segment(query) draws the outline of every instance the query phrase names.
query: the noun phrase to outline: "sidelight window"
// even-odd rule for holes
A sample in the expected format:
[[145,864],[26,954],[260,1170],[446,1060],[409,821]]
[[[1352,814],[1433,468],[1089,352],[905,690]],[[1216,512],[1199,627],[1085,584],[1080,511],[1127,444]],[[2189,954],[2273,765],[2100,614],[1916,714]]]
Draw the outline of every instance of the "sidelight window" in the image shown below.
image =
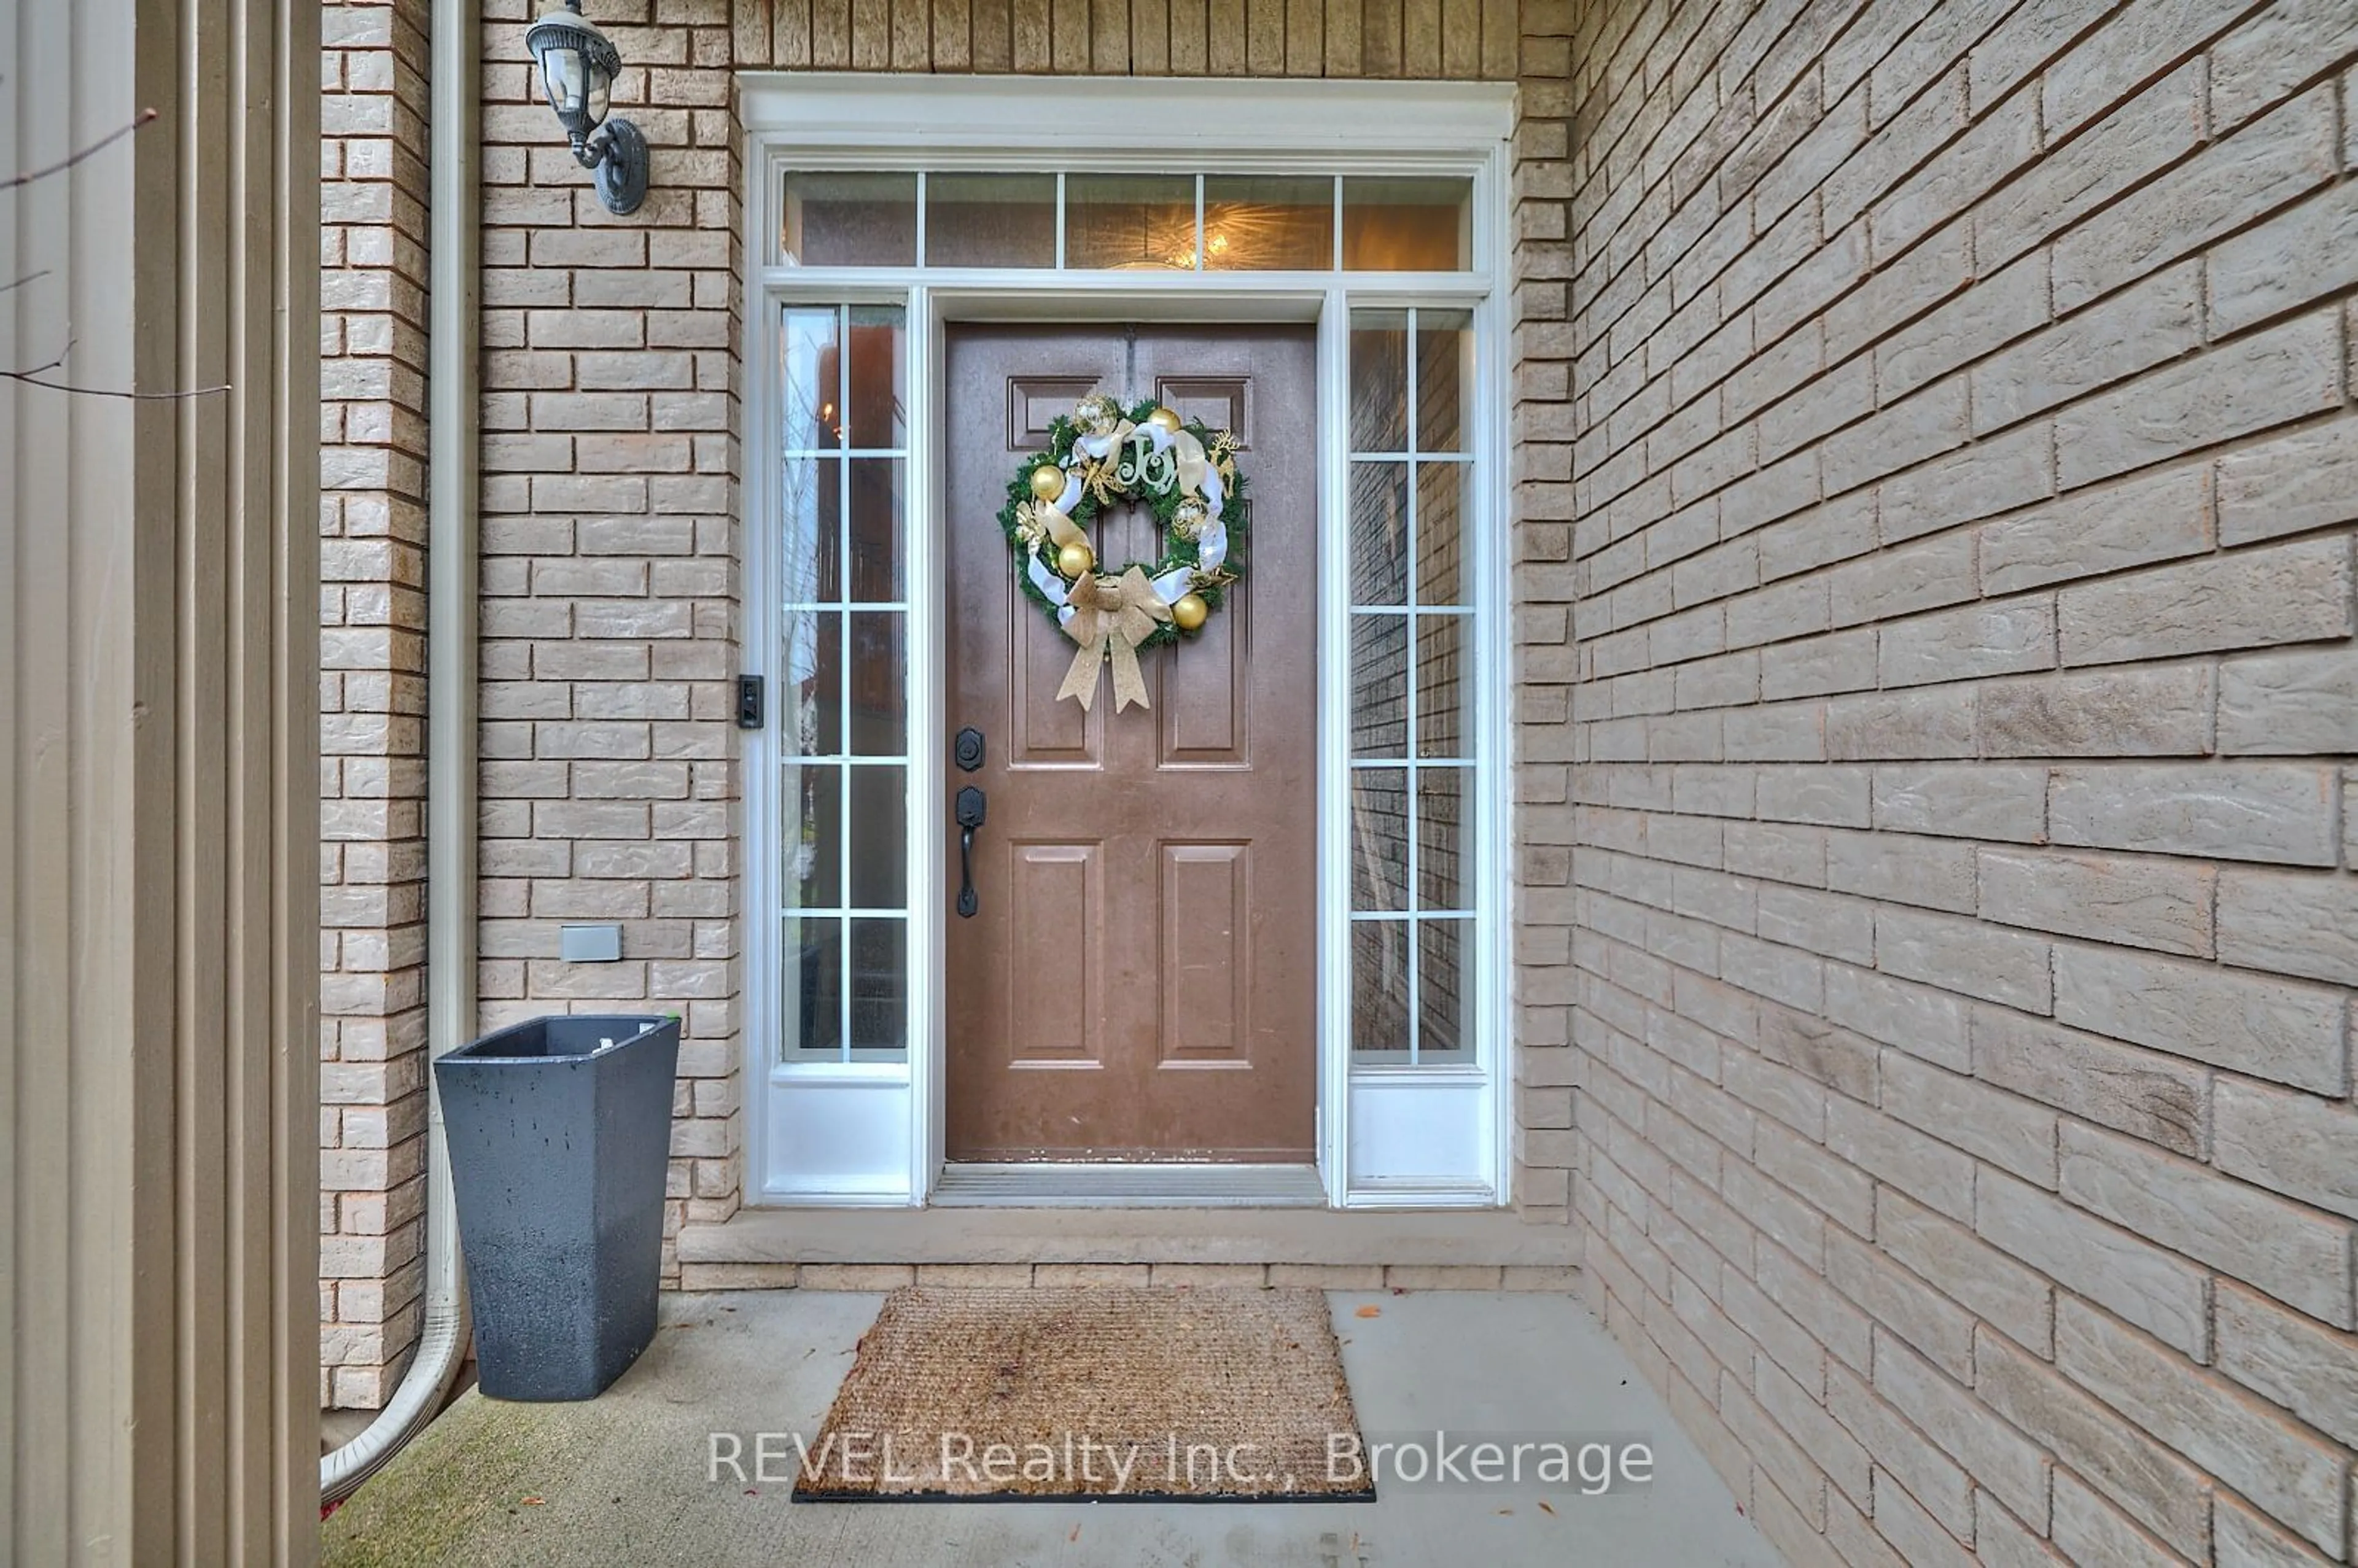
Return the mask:
[[907,669],[905,320],[901,306],[788,305],[780,308],[776,522],[780,640],[776,702],[783,994],[779,1010],[779,1061],[903,1060],[908,1043]]
[[1363,1065],[1472,1062],[1475,1043],[1476,777],[1479,747],[1474,710],[1474,609],[1466,557],[1469,459],[1465,434],[1473,334],[1470,315],[1460,309],[1355,310],[1351,315],[1348,499],[1351,958],[1350,1025],[1354,1059]]

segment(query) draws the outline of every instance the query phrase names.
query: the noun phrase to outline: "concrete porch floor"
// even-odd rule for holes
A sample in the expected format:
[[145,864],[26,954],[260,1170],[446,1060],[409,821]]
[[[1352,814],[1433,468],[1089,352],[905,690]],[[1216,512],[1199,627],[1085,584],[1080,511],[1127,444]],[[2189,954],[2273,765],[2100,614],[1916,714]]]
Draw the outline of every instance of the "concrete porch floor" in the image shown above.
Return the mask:
[[669,1297],[655,1344],[606,1396],[580,1405],[495,1403],[471,1390],[323,1526],[323,1561],[333,1568],[399,1564],[837,1565],[984,1568],[1020,1564],[1196,1565],[1322,1568],[1457,1563],[1768,1568],[1779,1561],[1621,1352],[1574,1298],[1535,1293],[1329,1294],[1360,1424],[1370,1443],[1409,1433],[1647,1443],[1655,1456],[1655,1478],[1647,1488],[1584,1498],[1575,1485],[1441,1490],[1387,1483],[1375,1504],[795,1504],[787,1486],[707,1480],[710,1433],[774,1432],[815,1433],[882,1297],[794,1290]]

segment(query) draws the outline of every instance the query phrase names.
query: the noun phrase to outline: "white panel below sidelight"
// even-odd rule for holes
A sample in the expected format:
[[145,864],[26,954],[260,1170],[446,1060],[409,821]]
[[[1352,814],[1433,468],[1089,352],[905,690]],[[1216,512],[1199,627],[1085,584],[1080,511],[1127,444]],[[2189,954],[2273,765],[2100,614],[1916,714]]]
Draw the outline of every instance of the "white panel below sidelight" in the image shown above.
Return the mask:
[[1436,1074],[1404,1072],[1355,1075],[1349,1087],[1348,1202],[1356,1206],[1487,1205],[1496,1202],[1496,1152],[1491,1120],[1497,1098],[1485,1073]]
[[830,1070],[793,1073],[790,1093],[775,1088],[759,1098],[766,1118],[761,1147],[765,1160],[759,1201],[823,1198],[832,1202],[911,1203],[911,1088],[905,1074],[868,1076]]

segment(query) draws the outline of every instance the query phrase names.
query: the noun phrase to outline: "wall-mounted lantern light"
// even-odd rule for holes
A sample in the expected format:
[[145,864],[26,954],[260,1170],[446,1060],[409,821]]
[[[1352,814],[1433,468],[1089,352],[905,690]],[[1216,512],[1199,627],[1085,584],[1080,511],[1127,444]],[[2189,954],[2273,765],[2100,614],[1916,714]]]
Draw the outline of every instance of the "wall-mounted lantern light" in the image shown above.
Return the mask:
[[548,10],[526,30],[525,45],[535,60],[546,94],[566,132],[577,162],[592,170],[602,203],[611,213],[629,214],[639,207],[647,189],[648,157],[644,135],[627,119],[607,119],[611,87],[622,61],[613,43],[580,13],[580,0],[565,0],[564,8]]

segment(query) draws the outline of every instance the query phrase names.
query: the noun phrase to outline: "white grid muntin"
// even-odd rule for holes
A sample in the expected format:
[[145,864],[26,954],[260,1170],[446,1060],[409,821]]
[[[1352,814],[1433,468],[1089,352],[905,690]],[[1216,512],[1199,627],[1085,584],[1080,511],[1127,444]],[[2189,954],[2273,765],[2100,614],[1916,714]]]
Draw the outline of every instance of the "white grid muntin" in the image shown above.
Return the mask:
[[[866,797],[854,787],[857,770],[894,768],[901,772],[903,821],[909,808],[910,733],[903,716],[899,747],[885,752],[861,750],[854,731],[855,618],[890,617],[903,646],[907,641],[907,444],[893,447],[782,446],[775,456],[781,474],[788,465],[834,466],[837,481],[833,517],[810,519],[812,536],[822,526],[832,529],[837,568],[834,599],[798,595],[783,578],[800,565],[782,547],[775,623],[781,640],[806,627],[817,639],[832,627],[835,643],[835,749],[826,752],[786,747],[786,685],[782,681],[774,693],[771,728],[781,741],[773,756],[779,816],[770,852],[783,857],[793,850],[785,828],[789,802],[784,781],[820,773],[830,776],[835,800],[835,902],[805,905],[794,898],[798,880],[780,867],[778,901],[770,914],[782,932],[790,925],[833,926],[837,1038],[831,1047],[791,1044],[782,1006],[776,1060],[782,1064],[891,1064],[906,1059],[910,892],[904,851],[902,898],[897,904],[863,903],[855,899],[855,803]],[[784,406],[784,395],[795,389],[824,396],[816,386],[797,389],[797,367],[784,362],[785,351],[803,341],[785,326],[791,317],[829,316],[836,376],[831,405],[845,436],[853,428],[853,328],[862,313],[898,336],[897,361],[886,369],[895,385],[905,384],[908,368],[906,308],[888,302],[779,303],[774,306],[781,354],[772,364],[781,399],[779,420],[822,427],[827,405],[796,410]],[[903,1039],[899,1045],[861,1044],[857,1038],[854,922],[900,922]],[[891,600],[868,600],[857,595],[852,552],[855,465],[865,461],[899,464],[890,546],[904,591]],[[767,522],[784,538],[788,524],[781,507],[773,506]],[[780,676],[792,673],[782,640]],[[790,961],[782,937],[780,961]]]
[[[1400,330],[1403,358],[1402,450],[1349,453],[1350,462],[1379,461],[1405,465],[1402,602],[1349,605],[1350,620],[1390,618],[1405,622],[1402,643],[1403,725],[1400,756],[1351,755],[1350,771],[1398,773],[1402,778],[1404,863],[1401,909],[1347,910],[1351,925],[1394,925],[1405,927],[1407,1039],[1403,1047],[1353,1047],[1355,1065],[1423,1066],[1423,927],[1445,921],[1475,922],[1481,912],[1471,906],[1424,908],[1422,776],[1444,772],[1460,776],[1461,810],[1479,808],[1477,784],[1482,762],[1476,707],[1462,734],[1477,741],[1472,756],[1442,758],[1423,756],[1420,722],[1421,627],[1427,620],[1460,619],[1467,628],[1459,656],[1471,664],[1485,629],[1476,606],[1463,596],[1432,607],[1421,603],[1423,537],[1418,470],[1428,463],[1473,465],[1477,460],[1462,438],[1472,425],[1468,378],[1460,376],[1459,449],[1428,453],[1421,445],[1424,415],[1421,385],[1420,317],[1433,308],[1412,305],[1398,309],[1356,308],[1348,322],[1352,338],[1372,330]],[[1461,495],[1459,512],[1462,588],[1472,523]],[[1452,330],[1472,331],[1467,311],[1445,307]],[[1475,1057],[1475,1040],[1447,1056],[1444,1065],[1463,1065]],[[1462,688],[1479,701],[1478,681],[1466,680]],[[1460,874],[1461,891],[1475,880]],[[1467,924],[1460,940],[1476,931]]]
[[[1347,224],[1354,207],[1348,187],[1353,178],[1421,179],[1464,187],[1466,212],[1475,204],[1476,173],[1468,168],[1444,166],[1412,173],[1306,175],[1299,171],[1224,166],[1177,175],[1165,165],[1063,163],[1052,168],[947,162],[936,167],[853,161],[822,153],[773,166],[767,172],[781,192],[779,210],[784,211],[784,185],[795,175],[854,173],[910,178],[914,183],[914,262],[806,264],[786,255],[783,232],[767,234],[763,254],[772,270],[891,276],[912,272],[944,277],[1000,271],[1129,275],[1126,269],[1074,267],[1068,245],[1073,212],[1072,177],[1182,178],[1193,182],[1190,265],[1160,269],[1169,276],[1260,277],[1334,272],[1357,279],[1385,279],[1424,275],[1398,269],[1354,268],[1347,265]],[[1054,242],[1051,265],[950,263],[933,258],[928,243],[932,218],[932,179],[937,176],[1001,175],[1014,178],[1052,175],[1054,179]],[[1325,178],[1329,182],[1327,266],[1316,269],[1221,267],[1211,265],[1207,216],[1212,181],[1250,178]],[[1462,279],[1479,272],[1476,244],[1469,243],[1464,265],[1432,272],[1433,276]]]

